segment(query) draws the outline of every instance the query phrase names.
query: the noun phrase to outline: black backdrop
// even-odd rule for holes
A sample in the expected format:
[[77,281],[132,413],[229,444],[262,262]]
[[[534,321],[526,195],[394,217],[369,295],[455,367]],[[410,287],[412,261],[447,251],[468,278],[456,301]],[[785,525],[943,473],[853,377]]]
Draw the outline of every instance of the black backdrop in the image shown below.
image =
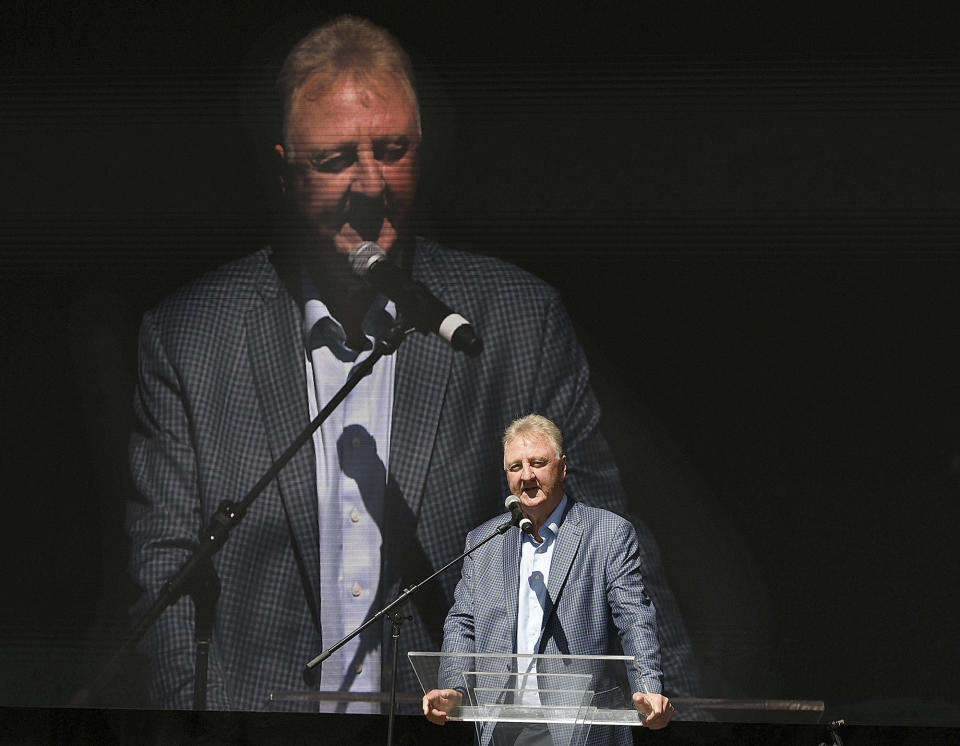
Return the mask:
[[[411,50],[419,67],[426,145],[419,231],[454,246],[501,256],[549,280],[561,291],[590,356],[610,438],[636,509],[655,529],[703,666],[707,696],[825,699],[832,715],[862,722],[959,724],[960,698],[954,660],[959,572],[952,534],[960,514],[960,372],[956,352],[960,175],[960,66],[950,14],[932,5],[873,11],[807,6],[794,12],[695,5],[478,7],[350,5],[393,30]],[[134,593],[123,574],[122,498],[128,488],[124,457],[137,319],[142,311],[189,277],[267,242],[274,197],[267,161],[274,113],[268,91],[286,46],[331,13],[302,4],[146,9],[118,3],[51,7],[5,5],[0,79],[3,229],[0,233],[2,351],[3,617],[0,621],[0,705],[61,705],[102,659]],[[137,704],[135,675],[130,673],[109,694],[116,703]]]

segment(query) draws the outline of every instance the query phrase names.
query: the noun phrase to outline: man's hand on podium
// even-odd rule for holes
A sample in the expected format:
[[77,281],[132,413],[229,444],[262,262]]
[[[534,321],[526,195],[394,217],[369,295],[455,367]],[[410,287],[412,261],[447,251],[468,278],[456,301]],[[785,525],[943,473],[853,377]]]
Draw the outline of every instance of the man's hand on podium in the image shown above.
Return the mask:
[[634,707],[646,715],[642,725],[651,729],[662,729],[668,724],[674,713],[674,708],[667,698],[660,694],[635,692],[633,696]]
[[422,702],[424,714],[430,722],[439,725],[444,725],[447,721],[449,713],[461,704],[462,696],[459,691],[451,689],[435,690],[428,691],[424,696]]

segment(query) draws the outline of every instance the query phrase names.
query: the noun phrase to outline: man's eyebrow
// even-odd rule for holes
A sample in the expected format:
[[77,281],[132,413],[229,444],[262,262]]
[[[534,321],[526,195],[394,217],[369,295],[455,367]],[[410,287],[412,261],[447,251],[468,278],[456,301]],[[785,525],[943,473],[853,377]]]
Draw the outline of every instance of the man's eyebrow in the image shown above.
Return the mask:
[[307,163],[313,164],[315,168],[321,164],[325,164],[329,162],[334,162],[346,159],[351,161],[356,160],[358,152],[358,148],[348,145],[336,147],[312,149],[304,153],[303,158]]
[[323,154],[358,148],[357,142],[343,140],[335,143],[326,143],[322,145],[314,145],[304,149],[313,156],[313,154]]

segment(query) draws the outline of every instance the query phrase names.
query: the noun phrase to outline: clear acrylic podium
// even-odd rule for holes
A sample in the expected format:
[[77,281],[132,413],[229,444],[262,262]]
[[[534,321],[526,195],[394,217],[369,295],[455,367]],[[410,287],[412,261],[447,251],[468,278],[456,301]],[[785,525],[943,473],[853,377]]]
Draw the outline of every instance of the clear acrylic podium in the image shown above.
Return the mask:
[[634,657],[625,656],[457,654],[448,653],[410,652],[408,656],[425,693],[433,689],[458,689],[463,697],[462,704],[450,714],[450,719],[476,722],[478,743],[486,743],[497,723],[526,724],[547,724],[555,746],[581,746],[586,740],[591,728],[599,726],[641,726],[644,717],[632,705],[632,691],[647,691]]

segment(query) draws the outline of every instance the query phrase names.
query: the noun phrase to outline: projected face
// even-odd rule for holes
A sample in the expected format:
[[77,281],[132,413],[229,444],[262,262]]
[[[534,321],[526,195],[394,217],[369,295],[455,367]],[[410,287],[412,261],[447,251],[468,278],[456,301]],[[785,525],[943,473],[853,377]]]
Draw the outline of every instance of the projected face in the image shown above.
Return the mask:
[[522,500],[524,513],[539,525],[546,520],[560,502],[563,495],[563,483],[566,473],[566,456],[557,456],[552,441],[545,435],[539,433],[519,434],[507,443],[504,453],[504,462],[510,491]]
[[403,81],[391,75],[359,77],[346,72],[324,88],[308,80],[297,93],[287,123],[285,146],[275,146],[288,165],[284,183],[287,198],[316,235],[321,246],[346,255],[364,241],[375,241],[387,252],[395,244],[412,209],[418,173],[419,121],[413,94]]

